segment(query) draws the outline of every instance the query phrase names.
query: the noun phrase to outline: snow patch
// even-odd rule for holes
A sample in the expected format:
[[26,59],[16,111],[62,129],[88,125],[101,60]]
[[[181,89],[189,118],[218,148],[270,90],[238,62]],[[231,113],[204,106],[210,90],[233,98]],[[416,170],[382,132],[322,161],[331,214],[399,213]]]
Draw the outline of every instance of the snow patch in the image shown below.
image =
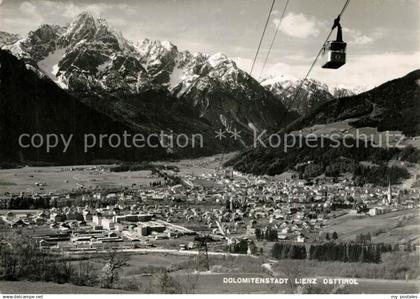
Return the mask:
[[177,63],[174,68],[171,74],[170,75],[169,85],[170,89],[172,89],[174,88],[180,83],[184,80],[184,74],[183,69],[179,67],[178,63]]
[[262,80],[261,83],[262,86],[269,86],[273,85],[277,83],[284,87],[292,85],[292,82],[296,82],[297,80],[295,77],[287,75],[281,74],[283,75],[274,76],[270,76]]
[[174,46],[171,42],[165,40],[161,42],[161,44],[166,50],[171,51]]
[[27,58],[28,54],[22,49],[22,41],[24,40],[20,40],[15,43],[15,44],[3,46],[2,49],[9,50],[11,53],[13,55],[19,59],[26,58]]
[[110,64],[111,66],[111,61],[105,61],[105,62],[97,66],[97,73],[101,73],[105,71]]
[[68,87],[66,83],[62,80],[62,78],[57,77],[57,74],[59,70],[58,64],[63,58],[65,54],[66,50],[66,48],[62,48],[56,50],[52,52],[46,57],[37,63],[38,66],[41,71],[63,89],[67,89]]
[[221,53],[217,53],[209,57],[208,61],[211,66],[214,67],[223,62],[224,61],[228,60],[227,56],[225,54]]

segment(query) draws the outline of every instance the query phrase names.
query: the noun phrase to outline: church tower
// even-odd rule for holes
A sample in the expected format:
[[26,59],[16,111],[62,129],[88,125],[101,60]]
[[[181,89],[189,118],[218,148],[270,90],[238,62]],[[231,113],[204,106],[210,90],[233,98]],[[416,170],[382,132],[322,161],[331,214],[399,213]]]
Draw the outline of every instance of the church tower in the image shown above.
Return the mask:
[[392,194],[391,181],[389,180],[388,188],[387,197],[387,201],[388,205],[391,205],[392,203]]

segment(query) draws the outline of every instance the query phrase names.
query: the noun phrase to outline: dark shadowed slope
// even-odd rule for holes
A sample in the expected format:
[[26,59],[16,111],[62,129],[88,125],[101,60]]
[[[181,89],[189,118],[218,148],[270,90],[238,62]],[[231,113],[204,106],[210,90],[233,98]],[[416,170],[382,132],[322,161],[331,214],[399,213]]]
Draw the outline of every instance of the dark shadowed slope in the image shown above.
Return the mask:
[[288,127],[293,130],[300,129],[317,124],[322,124],[340,121],[345,119],[358,118],[358,120],[351,123],[354,127],[377,127],[379,131],[390,130],[400,130],[405,134],[411,136],[420,135],[420,70],[416,70],[403,77],[389,81],[369,91],[353,96],[340,98],[326,103],[308,115],[294,122]]
[[[125,131],[130,133],[134,132],[130,127],[118,121],[87,106],[61,89],[54,83],[48,79],[40,79],[34,72],[27,70],[24,64],[6,51],[0,51],[0,142],[1,146],[0,151],[1,160],[9,160],[24,163],[34,161],[59,163],[85,163],[95,159],[141,160],[164,157],[166,153],[161,149],[128,149],[120,148],[116,149],[105,146],[101,149],[94,149],[84,154],[83,138],[84,134],[116,133],[121,134]],[[63,146],[61,145],[47,153],[45,148],[36,149],[32,148],[26,149],[21,148],[18,143],[18,138],[22,133],[31,134],[64,134],[67,138],[70,134],[74,134],[74,138],[67,152],[63,154]]]
[[[313,112],[292,122],[285,131],[289,132],[301,130],[315,125],[333,123],[350,119],[349,124],[354,127],[373,127],[381,131],[390,130],[401,131],[408,136],[420,136],[420,92],[419,88],[420,76],[420,70],[416,70],[403,77],[385,83],[367,92],[354,96],[337,99],[324,104]],[[311,173],[316,176],[326,172],[335,175],[341,172],[352,171],[359,171],[358,161],[373,161],[385,166],[386,161],[398,155],[400,159],[416,162],[419,155],[415,149],[409,148],[402,152],[395,148],[390,150],[379,148],[373,148],[369,145],[347,148],[341,145],[337,148],[328,146],[312,148],[308,146],[296,147],[285,152],[283,147],[273,148],[264,148],[260,146],[256,148],[249,149],[232,159],[228,164],[232,165],[238,170],[260,174],[277,174],[305,162],[312,162],[311,166],[302,167],[302,172]],[[329,143],[328,138],[325,143]]]

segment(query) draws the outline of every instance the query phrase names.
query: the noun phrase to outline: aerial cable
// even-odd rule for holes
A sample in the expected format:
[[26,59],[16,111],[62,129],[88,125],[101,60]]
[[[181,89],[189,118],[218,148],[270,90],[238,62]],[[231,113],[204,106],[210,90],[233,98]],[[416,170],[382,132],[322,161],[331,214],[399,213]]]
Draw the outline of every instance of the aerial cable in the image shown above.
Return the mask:
[[[308,77],[316,63],[317,60],[322,52],[322,51],[324,47],[331,35],[333,31],[333,28],[329,33],[320,50],[315,58],[303,80],[300,83],[297,89],[296,90],[294,95],[292,99],[291,105],[293,105],[304,83]],[[278,134],[283,134],[288,131],[288,130],[293,129],[293,125],[301,120],[305,115],[302,115],[290,123],[290,124],[278,131]],[[350,3],[350,0],[346,0],[346,2],[340,13],[337,17],[341,17]],[[264,139],[265,141],[268,137]]]
[[[302,79],[296,91],[292,101],[291,104],[292,106],[294,103],[294,102],[298,96],[304,83],[307,79],[316,63],[319,57],[322,53],[323,49],[325,45],[328,41],[334,29],[331,29],[321,48],[317,54],[314,60],[306,74],[303,80]],[[346,2],[339,15],[338,14],[338,18],[342,18],[341,17],[345,11],[350,2],[350,0],[346,0]]]
[[258,56],[261,45],[264,38],[265,33],[268,25],[271,14],[276,0],[273,0],[269,11],[265,25],[259,42],[255,56],[253,60],[253,61],[249,75],[250,74],[251,76],[255,65],[256,60]]
[[284,7],[278,24],[274,35],[265,58],[262,68],[260,73],[259,78],[260,79],[262,75],[268,61],[269,56],[273,47],[274,43],[278,33],[283,19],[288,6],[289,0],[286,0],[285,6]]

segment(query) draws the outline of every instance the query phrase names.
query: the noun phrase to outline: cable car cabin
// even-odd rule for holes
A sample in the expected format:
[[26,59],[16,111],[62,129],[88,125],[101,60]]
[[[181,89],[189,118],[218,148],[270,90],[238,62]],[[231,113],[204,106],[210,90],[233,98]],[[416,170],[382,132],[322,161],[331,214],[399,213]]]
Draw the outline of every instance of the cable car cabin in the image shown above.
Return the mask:
[[322,68],[333,69],[337,69],[339,68],[346,63],[346,43],[342,41],[328,41],[324,46],[322,55],[323,57]]

